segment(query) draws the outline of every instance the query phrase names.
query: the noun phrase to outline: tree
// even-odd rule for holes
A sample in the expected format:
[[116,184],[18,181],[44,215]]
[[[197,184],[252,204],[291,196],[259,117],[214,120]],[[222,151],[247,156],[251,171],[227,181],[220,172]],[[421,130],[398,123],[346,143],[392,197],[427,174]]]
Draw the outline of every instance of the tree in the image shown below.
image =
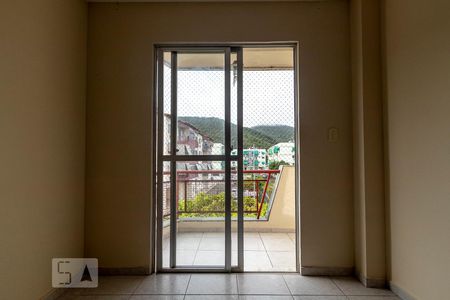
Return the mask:
[[279,166],[284,165],[288,165],[288,163],[282,160],[280,161],[274,161],[269,163],[269,169],[272,170],[278,170],[279,168]]
[[[179,201],[178,205],[181,218],[202,217],[224,217],[225,205],[225,193],[222,193],[210,195],[212,194],[201,193],[197,194],[194,199],[187,200],[185,204],[185,199]],[[256,211],[256,199],[253,197],[244,196],[244,205],[245,217],[252,218],[256,218],[256,213],[249,213],[249,211]],[[261,216],[262,218],[266,215],[268,204],[266,202],[262,205]],[[237,203],[234,198],[231,203],[231,210],[235,212],[237,209]],[[233,218],[237,216],[237,213],[232,213]],[[187,213],[183,212],[186,204],[186,209]]]

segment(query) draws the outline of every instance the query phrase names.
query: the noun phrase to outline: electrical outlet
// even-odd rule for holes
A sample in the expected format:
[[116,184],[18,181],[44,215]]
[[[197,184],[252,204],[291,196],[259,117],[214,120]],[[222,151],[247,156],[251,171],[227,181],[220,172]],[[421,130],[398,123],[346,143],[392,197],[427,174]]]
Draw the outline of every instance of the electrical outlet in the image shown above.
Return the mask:
[[328,129],[328,142],[332,143],[336,143],[339,139],[339,130],[337,128],[333,127],[332,127]]

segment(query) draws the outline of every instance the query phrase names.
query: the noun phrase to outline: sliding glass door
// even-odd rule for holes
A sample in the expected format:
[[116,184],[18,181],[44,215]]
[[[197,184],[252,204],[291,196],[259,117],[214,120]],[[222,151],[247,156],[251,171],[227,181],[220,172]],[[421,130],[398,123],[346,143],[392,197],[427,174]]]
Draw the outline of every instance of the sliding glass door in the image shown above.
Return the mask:
[[[238,61],[231,61],[232,55],[236,60],[238,56],[231,47],[205,48],[158,49],[158,89],[158,164],[157,168],[158,204],[157,218],[158,222],[158,269],[186,269],[228,271],[239,266],[237,257],[239,238],[232,240],[232,199],[242,211],[242,195],[232,195],[232,186],[239,185],[239,176],[236,171],[232,176],[231,167],[233,160],[237,165],[238,155],[231,156],[233,148],[239,151],[238,132],[231,130],[231,119],[238,120],[238,102],[234,103],[232,116],[231,99],[243,98],[236,95],[231,96],[231,92],[240,90],[231,88],[231,81],[236,79]],[[242,217],[241,224],[235,227],[242,227]]]
[[295,46],[290,45],[260,46],[256,45],[245,47],[235,46],[195,46],[181,47],[175,46],[157,47],[156,86],[156,199],[156,265],[158,271],[213,271],[217,272],[246,271],[298,271],[297,230],[298,222],[296,218],[297,204],[296,178],[297,170],[295,123],[296,105],[294,61]]

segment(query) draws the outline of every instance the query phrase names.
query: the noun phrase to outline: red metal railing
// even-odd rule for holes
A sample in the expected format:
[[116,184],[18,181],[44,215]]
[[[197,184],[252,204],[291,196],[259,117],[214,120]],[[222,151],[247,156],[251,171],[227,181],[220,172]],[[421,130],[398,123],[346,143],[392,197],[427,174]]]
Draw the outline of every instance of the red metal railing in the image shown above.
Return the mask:
[[[224,214],[224,208],[208,210],[193,210],[188,208],[188,201],[192,200],[201,193],[212,196],[224,192],[224,176],[225,172],[222,170],[177,170],[176,190],[177,208],[178,206],[177,215],[190,214]],[[269,197],[268,193],[271,180],[275,180],[275,175],[280,173],[280,170],[243,170],[244,178],[244,196],[255,198],[255,210],[247,210],[243,213],[256,215],[256,219],[260,219],[264,204]],[[163,192],[164,216],[170,215],[170,180],[164,180],[163,183],[165,187]],[[237,198],[237,171],[232,171],[232,177],[231,181],[232,187],[232,198]],[[171,173],[167,171],[162,173],[167,177]],[[180,208],[179,201],[181,199],[185,201]],[[232,213],[236,213],[236,210],[232,210]]]

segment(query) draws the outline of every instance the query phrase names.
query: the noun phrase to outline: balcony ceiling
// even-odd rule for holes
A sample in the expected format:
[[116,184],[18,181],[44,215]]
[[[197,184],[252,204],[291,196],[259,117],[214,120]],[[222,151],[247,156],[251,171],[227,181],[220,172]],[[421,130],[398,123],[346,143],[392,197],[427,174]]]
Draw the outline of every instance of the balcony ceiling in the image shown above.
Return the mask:
[[[292,69],[294,62],[292,48],[245,48],[243,53],[244,59],[244,69],[250,70],[279,69]],[[178,56],[178,68],[185,70],[193,70],[197,69],[201,70],[208,69],[224,69],[224,55],[219,53],[180,53]],[[166,52],[164,56],[165,62],[166,65],[170,66],[170,52]],[[232,55],[231,60],[232,64],[236,60],[236,56]]]

